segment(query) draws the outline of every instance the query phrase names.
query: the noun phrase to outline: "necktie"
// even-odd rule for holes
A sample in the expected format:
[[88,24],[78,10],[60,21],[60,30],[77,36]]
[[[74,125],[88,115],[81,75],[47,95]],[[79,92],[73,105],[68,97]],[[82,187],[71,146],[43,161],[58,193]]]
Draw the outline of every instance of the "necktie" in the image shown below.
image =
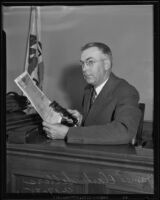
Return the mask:
[[96,98],[96,92],[94,88],[93,88],[90,101],[90,109],[93,104]]

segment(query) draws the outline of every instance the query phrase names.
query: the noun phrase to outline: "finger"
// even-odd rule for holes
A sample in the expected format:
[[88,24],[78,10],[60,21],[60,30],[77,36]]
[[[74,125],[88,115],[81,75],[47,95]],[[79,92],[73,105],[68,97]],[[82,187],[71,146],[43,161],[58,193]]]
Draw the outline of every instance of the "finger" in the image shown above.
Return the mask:
[[41,123],[45,126],[47,126],[51,124],[46,121],[44,121]]
[[45,132],[47,137],[49,138],[53,138],[51,136],[51,133],[50,135],[47,131]]
[[53,130],[49,129],[44,127],[43,129],[49,138],[50,137],[53,135],[54,135],[54,134]]
[[48,138],[53,139],[55,139],[55,135],[50,133],[47,129],[45,132]]
[[65,121],[72,123],[72,119],[71,119],[67,117],[64,117],[62,118],[64,122]]
[[47,126],[47,124],[44,120],[42,123],[43,126]]
[[71,113],[71,114],[75,114],[76,112],[76,110],[67,109],[67,111]]
[[67,109],[68,112],[72,112],[74,110],[70,109]]
[[54,135],[47,135],[47,137],[53,140],[57,138],[54,137]]
[[43,130],[51,132],[49,131],[51,130],[47,127],[43,127]]
[[56,124],[52,124],[47,122],[43,122],[42,124],[45,128],[46,127],[50,129],[54,129],[55,125]]

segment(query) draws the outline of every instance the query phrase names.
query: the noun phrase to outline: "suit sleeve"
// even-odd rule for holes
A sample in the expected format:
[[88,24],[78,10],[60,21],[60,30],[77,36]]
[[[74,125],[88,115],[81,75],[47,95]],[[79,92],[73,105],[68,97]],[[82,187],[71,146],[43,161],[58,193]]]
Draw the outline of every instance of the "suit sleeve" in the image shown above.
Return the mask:
[[83,127],[73,127],[69,129],[67,136],[67,142],[70,143],[92,144],[128,144],[136,134],[141,116],[141,112],[139,108],[138,107],[139,96],[138,92],[134,89],[123,89],[119,91],[118,99],[114,115],[114,119],[110,122],[107,123],[103,125],[94,125]]

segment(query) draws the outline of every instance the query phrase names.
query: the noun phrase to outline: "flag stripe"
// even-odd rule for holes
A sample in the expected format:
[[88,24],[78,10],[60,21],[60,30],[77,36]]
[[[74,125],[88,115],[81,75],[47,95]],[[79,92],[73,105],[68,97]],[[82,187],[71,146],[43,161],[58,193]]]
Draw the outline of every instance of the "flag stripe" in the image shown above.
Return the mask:
[[42,47],[40,33],[41,29],[40,28],[40,11],[39,7],[32,6],[31,8],[30,23],[29,30],[29,34],[27,46],[26,61],[25,66],[25,70],[30,74],[32,79],[39,88],[42,89],[44,72],[44,66],[42,56]]

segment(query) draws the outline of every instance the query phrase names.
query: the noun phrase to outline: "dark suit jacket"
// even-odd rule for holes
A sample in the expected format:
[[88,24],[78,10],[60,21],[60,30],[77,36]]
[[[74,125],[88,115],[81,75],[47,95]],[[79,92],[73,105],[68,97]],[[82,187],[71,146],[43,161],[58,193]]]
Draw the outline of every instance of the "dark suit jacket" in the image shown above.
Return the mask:
[[83,100],[83,126],[79,127],[73,127],[69,129],[67,136],[67,142],[70,143],[96,144],[126,144],[130,142],[136,135],[141,115],[141,111],[138,107],[139,95],[136,89],[123,79],[118,78],[112,72],[109,79],[96,99],[90,110],[89,110],[91,91],[91,86],[89,85],[85,88],[85,92]]

